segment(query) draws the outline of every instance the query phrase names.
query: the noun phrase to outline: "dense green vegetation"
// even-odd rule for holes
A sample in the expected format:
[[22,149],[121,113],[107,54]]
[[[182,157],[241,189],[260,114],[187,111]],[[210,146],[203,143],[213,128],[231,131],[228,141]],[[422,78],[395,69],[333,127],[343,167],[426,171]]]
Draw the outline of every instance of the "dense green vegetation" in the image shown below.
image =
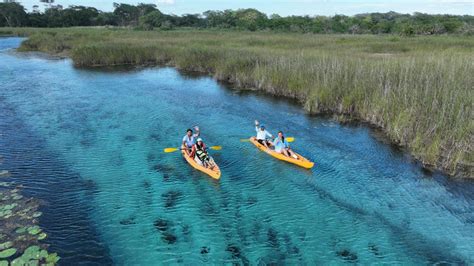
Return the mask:
[[440,34],[451,33],[471,35],[474,33],[474,16],[433,15],[418,13],[412,14],[401,14],[393,12],[360,14],[354,16],[336,15],[331,17],[323,16],[294,16],[282,17],[276,14],[268,16],[254,9],[247,9],[216,11],[207,11],[202,14],[188,14],[181,16],[163,14],[154,4],[138,4],[137,6],[125,4],[114,4],[114,12],[102,12],[92,7],[74,6],[65,9],[55,8],[49,8],[43,13],[38,12],[26,13],[23,7],[17,3],[0,3],[0,26],[17,27],[21,26],[38,27],[104,26],[128,26],[146,30],[157,28],[168,30],[179,27],[208,28],[233,29],[255,31],[267,30],[282,32],[321,33],[384,34],[388,33],[405,35],[426,34]]
[[474,39],[470,37],[425,36],[411,37],[360,35],[314,35],[214,31],[141,31],[118,29],[71,28],[67,29],[18,29],[7,29],[15,34],[31,36],[21,47],[22,51],[43,51],[48,53],[69,55],[77,66],[96,66],[130,64],[170,64],[186,70],[195,70],[212,74],[220,80],[229,81],[242,88],[251,88],[298,99],[310,113],[333,113],[366,121],[382,128],[393,141],[409,149],[413,155],[425,164],[444,169],[452,174],[462,171],[464,176],[473,177],[473,144],[474,121],[473,117],[474,81]]

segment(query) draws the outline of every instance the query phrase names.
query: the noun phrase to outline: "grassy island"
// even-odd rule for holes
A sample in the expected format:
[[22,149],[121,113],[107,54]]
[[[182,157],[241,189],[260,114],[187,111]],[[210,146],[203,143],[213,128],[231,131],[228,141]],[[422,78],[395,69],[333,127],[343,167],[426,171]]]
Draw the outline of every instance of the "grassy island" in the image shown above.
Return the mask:
[[474,38],[467,36],[429,36],[401,37],[394,35],[317,35],[313,34],[204,30],[142,31],[120,28],[79,28],[45,29],[13,28],[2,30],[30,37],[20,47],[19,51],[37,51],[70,56],[77,67],[96,66],[166,64],[187,70],[199,71],[214,75],[217,79],[232,82],[236,87],[262,90],[271,94],[295,98],[311,113],[330,113],[368,122],[383,129],[394,142],[406,148],[425,165],[433,166],[454,175],[459,174],[465,177],[473,177],[474,89]]

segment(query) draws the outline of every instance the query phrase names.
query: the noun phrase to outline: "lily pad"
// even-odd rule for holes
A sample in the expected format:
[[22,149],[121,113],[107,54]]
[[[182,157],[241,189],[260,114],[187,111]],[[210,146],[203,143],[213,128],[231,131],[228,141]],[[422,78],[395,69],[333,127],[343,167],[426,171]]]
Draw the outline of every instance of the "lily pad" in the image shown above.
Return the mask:
[[8,266],[8,264],[9,266],[8,261],[0,261],[0,266]]
[[17,258],[11,262],[11,266],[23,266],[28,264],[28,260],[23,257],[25,256],[20,256],[22,257]]
[[23,259],[27,260],[34,259],[38,259],[40,255],[40,247],[35,245],[29,247],[25,250],[23,256],[22,254]]
[[50,253],[52,254],[48,254],[47,258],[46,256],[46,261],[47,263],[51,263],[55,264],[59,261],[60,257],[56,254],[58,253]]
[[39,240],[44,240],[47,236],[47,234],[43,232],[44,233],[39,234],[38,239]]
[[35,235],[41,232],[41,229],[37,226],[33,226],[31,227],[30,227],[27,229],[29,234],[34,235]]
[[34,213],[33,213],[32,217],[37,218],[41,216],[42,214],[42,212],[36,212]]
[[14,200],[19,200],[23,198],[23,196],[21,195],[16,195],[11,198]]
[[47,258],[48,256],[48,252],[45,250],[41,250],[39,254],[39,259],[43,258]]
[[11,203],[13,204],[6,205],[2,208],[6,210],[11,210],[17,206],[17,204],[15,203]]
[[18,250],[14,248],[11,248],[4,250],[0,252],[0,259],[2,259],[10,257],[16,253],[17,251]]
[[0,217],[2,217],[6,218],[6,216],[8,216],[12,214],[12,211],[10,210],[0,210]]
[[10,175],[9,171],[5,170],[1,170],[3,171],[0,171],[0,177],[9,177]]
[[0,186],[5,187],[9,187],[11,184],[12,183],[6,182],[0,182]]
[[1,243],[0,246],[0,250],[2,250],[10,248],[14,245],[13,244],[11,241],[6,241],[8,242]]
[[16,240],[17,241],[25,241],[27,239],[25,235],[21,235],[17,237]]
[[18,234],[22,234],[26,232],[27,230],[27,228],[25,227],[21,227],[15,230],[17,231],[14,231]]

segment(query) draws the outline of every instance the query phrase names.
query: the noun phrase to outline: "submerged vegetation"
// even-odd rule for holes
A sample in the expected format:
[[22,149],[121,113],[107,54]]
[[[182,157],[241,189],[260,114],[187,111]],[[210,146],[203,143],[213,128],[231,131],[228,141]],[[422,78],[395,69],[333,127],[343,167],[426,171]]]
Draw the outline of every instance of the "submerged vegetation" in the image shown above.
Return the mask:
[[[21,195],[21,186],[15,186],[15,182],[10,182],[10,173],[6,170],[0,170],[0,255],[0,265],[55,265],[60,259],[56,253],[47,253],[48,245],[41,242],[47,238],[47,234],[38,226],[38,220],[42,213],[38,210],[39,206],[38,201],[32,198],[28,198]],[[2,158],[0,156],[0,166]]]
[[169,64],[185,70],[202,71],[213,75],[219,80],[228,81],[241,88],[250,88],[297,99],[311,113],[331,113],[365,121],[382,128],[393,141],[406,148],[425,165],[437,167],[451,174],[473,177],[473,144],[474,121],[473,117],[474,81],[474,39],[467,37],[430,36],[407,38],[395,36],[347,35],[313,35],[212,31],[141,31],[110,29],[75,28],[71,29],[8,29],[16,34],[30,36],[18,50],[23,51],[39,51],[70,56],[76,66],[104,66],[128,64],[136,65],[149,64]]

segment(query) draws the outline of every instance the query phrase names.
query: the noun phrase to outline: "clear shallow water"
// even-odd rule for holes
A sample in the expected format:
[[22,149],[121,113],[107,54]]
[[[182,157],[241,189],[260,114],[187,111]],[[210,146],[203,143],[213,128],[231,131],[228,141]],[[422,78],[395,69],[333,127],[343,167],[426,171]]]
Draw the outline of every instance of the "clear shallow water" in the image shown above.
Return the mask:
[[[150,265],[157,262],[194,264],[244,262],[301,264],[357,262],[362,264],[377,263],[420,264],[441,262],[474,263],[474,182],[449,181],[439,174],[425,173],[407,157],[377,140],[366,127],[343,126],[326,119],[308,117],[298,107],[274,98],[232,91],[205,77],[184,76],[171,68],[151,68],[128,71],[95,71],[74,69],[70,60],[51,60],[32,55],[19,55],[5,49],[18,46],[20,38],[0,39],[0,127],[3,135],[0,141],[0,154],[4,154],[18,182],[23,182],[32,194],[47,200],[44,225],[50,231],[52,248],[60,251],[65,263],[82,262]],[[255,118],[263,120],[274,134],[279,128],[296,138],[294,149],[317,163],[310,171],[278,161],[259,151],[252,145],[238,141],[253,134],[252,123]],[[220,181],[216,182],[189,167],[179,153],[164,154],[161,149],[178,145],[185,129],[195,124],[201,127],[204,139],[210,145],[223,145],[223,150],[213,154],[223,173]]]

